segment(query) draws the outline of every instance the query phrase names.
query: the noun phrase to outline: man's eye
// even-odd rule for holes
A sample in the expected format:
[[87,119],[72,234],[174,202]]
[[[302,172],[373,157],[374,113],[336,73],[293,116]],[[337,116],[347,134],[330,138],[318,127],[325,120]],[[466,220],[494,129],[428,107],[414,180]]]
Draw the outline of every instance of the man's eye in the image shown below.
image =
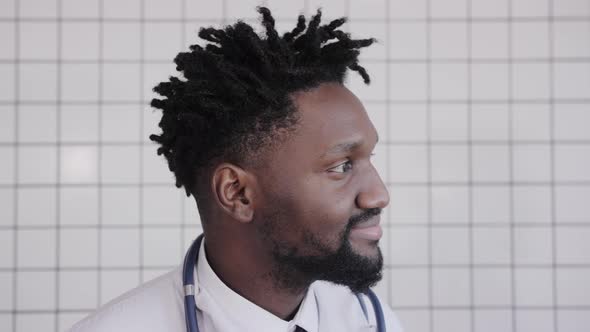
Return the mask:
[[352,161],[349,160],[345,162],[334,167],[329,169],[329,171],[339,173],[344,173],[349,172],[352,168]]

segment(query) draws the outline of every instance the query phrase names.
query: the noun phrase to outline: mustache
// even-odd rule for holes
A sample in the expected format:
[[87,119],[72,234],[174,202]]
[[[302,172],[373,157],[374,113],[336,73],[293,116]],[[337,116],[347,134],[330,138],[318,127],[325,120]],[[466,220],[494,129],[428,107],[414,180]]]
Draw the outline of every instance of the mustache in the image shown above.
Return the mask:
[[379,208],[370,208],[372,209],[367,209],[355,216],[352,216],[349,220],[349,228],[351,228],[360,223],[368,220],[375,216],[380,215],[383,209]]

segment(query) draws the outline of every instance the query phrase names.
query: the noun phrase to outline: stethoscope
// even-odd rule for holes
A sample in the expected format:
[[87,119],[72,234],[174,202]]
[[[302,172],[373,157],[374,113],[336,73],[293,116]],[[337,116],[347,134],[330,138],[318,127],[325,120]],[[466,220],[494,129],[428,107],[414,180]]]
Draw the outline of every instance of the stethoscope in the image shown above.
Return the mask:
[[[192,244],[185,256],[183,267],[183,282],[184,294],[185,316],[187,332],[199,332],[196,309],[194,279],[194,267],[197,264],[199,251],[204,234],[201,234]],[[377,332],[385,332],[386,330],[382,308],[376,295],[370,288],[366,294],[369,298],[373,306],[376,318],[377,326]],[[366,318],[367,316],[367,310],[360,293],[356,295]]]

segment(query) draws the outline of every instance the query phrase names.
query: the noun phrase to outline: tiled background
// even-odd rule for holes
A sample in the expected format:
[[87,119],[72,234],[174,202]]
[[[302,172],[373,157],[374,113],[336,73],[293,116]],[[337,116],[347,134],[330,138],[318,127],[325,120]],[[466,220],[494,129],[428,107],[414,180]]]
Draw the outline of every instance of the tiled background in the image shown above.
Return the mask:
[[[294,26],[298,12],[312,13],[322,5],[325,17],[350,16],[346,29],[361,37],[375,36],[381,42],[362,53],[363,61],[374,81],[366,88],[355,74],[347,84],[362,98],[382,137],[375,160],[391,192],[391,203],[386,212],[386,236],[382,244],[387,260],[385,280],[376,288],[396,310],[407,332],[517,331],[522,332],[589,332],[590,326],[590,0],[418,0],[278,1],[261,2],[272,7],[281,31]],[[168,270],[180,262],[187,246],[200,230],[194,202],[173,186],[173,177],[147,137],[157,131],[158,114],[148,107],[153,85],[174,73],[173,56],[197,41],[197,27],[234,22],[238,17],[256,23],[255,1],[233,0],[0,0],[0,278],[0,331],[62,331],[99,305],[130,288]]]

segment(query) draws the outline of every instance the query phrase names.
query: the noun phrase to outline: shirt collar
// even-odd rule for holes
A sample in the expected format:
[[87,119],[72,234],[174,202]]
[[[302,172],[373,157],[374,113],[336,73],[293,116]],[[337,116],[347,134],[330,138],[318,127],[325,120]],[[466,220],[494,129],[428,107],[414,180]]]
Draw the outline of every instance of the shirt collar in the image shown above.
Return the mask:
[[[317,332],[319,320],[318,317],[318,309],[316,295],[311,286],[309,288],[294,318],[290,321],[285,321],[238,294],[231,289],[222,281],[212,269],[206,257],[205,250],[205,239],[203,239],[198,255],[198,263],[195,268],[196,289],[196,293],[207,292],[211,299],[215,302],[228,313],[228,317],[235,321],[238,325],[246,327],[250,324],[256,324],[252,330],[260,327],[260,325],[265,326],[265,330],[272,331],[294,331],[297,324],[308,332]],[[208,308],[199,308],[205,312]],[[244,330],[251,330],[247,328]]]
[[319,308],[317,304],[317,300],[315,292],[313,291],[313,287],[310,286],[307,293],[302,301],[300,308],[295,316],[292,321],[292,326],[294,330],[296,324],[308,332],[318,332],[318,328],[319,322],[318,316]]

